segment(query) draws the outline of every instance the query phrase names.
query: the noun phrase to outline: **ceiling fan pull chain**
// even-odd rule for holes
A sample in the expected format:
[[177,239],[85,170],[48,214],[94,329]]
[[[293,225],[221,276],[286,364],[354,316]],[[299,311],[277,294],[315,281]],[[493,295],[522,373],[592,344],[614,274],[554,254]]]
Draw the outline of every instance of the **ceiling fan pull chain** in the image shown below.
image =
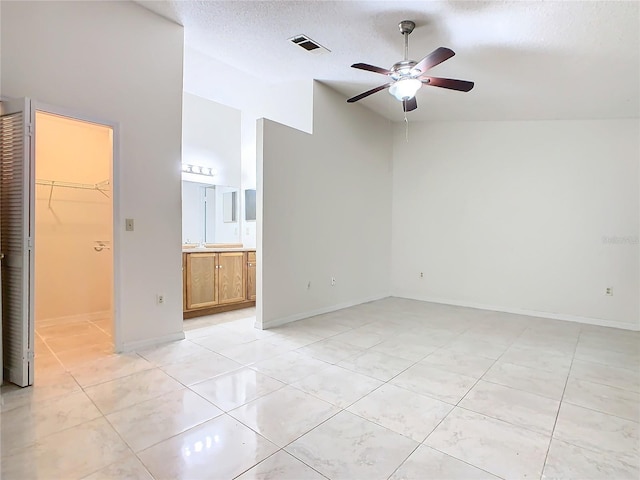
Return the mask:
[[404,115],[404,119],[406,128],[405,131],[406,142],[409,143],[409,124],[407,116],[407,112],[405,110]]

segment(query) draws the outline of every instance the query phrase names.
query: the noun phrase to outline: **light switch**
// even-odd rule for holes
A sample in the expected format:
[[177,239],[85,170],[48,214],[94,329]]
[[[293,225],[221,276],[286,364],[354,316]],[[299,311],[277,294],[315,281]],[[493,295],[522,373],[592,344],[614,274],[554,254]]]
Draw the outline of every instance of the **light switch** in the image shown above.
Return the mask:
[[127,218],[126,220],[125,218],[125,227],[126,231],[134,231],[134,219]]

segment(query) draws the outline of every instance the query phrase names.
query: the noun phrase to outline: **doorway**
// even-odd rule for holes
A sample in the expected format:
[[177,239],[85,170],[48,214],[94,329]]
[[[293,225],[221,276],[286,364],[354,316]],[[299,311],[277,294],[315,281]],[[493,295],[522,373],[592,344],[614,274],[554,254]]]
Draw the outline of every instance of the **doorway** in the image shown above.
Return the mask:
[[47,112],[35,110],[35,180],[34,193],[35,209],[34,268],[35,366],[36,372],[55,368],[69,370],[77,366],[111,354],[114,350],[114,333],[113,190],[113,171],[114,135],[112,127]]

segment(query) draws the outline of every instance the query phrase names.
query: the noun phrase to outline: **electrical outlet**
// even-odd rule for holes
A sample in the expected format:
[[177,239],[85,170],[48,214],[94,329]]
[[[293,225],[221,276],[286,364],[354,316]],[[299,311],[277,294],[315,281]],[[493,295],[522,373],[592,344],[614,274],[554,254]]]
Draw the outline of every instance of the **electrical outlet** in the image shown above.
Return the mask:
[[613,288],[611,287],[607,287],[605,291],[605,295],[609,296],[613,296]]
[[128,218],[126,219],[125,220],[125,230],[128,231],[134,231],[134,219]]
[[162,294],[157,294],[156,297],[156,302],[159,306],[160,305],[164,304],[165,300],[164,295]]
[[424,276],[423,272],[420,272],[419,276],[420,278],[424,278]]
[[335,286],[336,285],[336,281],[335,277],[331,277],[331,286]]

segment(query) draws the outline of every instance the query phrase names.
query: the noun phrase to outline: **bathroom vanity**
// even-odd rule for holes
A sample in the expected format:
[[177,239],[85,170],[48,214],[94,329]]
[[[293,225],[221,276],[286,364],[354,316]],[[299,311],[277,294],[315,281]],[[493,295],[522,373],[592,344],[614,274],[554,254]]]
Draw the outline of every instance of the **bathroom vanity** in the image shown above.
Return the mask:
[[240,198],[240,189],[236,187],[210,184],[206,176],[190,174],[199,181],[187,181],[183,171],[182,194],[182,218],[183,304],[183,318],[185,319],[254,306],[256,302],[256,247],[250,248],[243,247],[240,231],[255,230],[255,190],[245,190],[245,198]]
[[256,294],[256,249],[207,246],[203,247],[183,248],[183,318],[187,319],[195,317],[255,306]]

